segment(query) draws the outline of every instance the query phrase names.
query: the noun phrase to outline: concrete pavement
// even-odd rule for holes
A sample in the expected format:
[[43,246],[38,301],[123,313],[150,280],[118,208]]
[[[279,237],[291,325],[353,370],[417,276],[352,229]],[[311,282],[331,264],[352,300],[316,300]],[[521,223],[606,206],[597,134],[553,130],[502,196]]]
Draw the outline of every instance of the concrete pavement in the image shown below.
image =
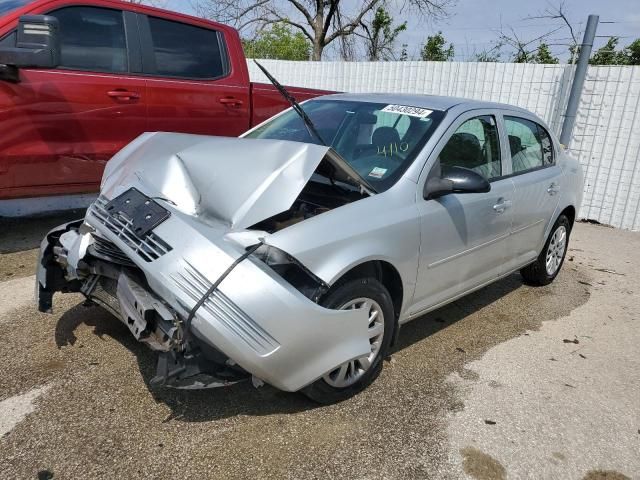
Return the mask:
[[155,367],[153,353],[133,340],[126,327],[101,309],[83,307],[79,295],[56,295],[54,315],[39,314],[29,299],[32,291],[34,248],[51,224],[51,219],[0,227],[0,296],[0,365],[0,478],[140,478],[345,478],[352,479],[457,478],[480,479],[609,479],[640,478],[640,295],[640,234],[577,223],[564,269],[554,284],[540,288],[524,286],[518,273],[403,327],[397,346],[379,379],[366,392],[338,405],[319,407],[300,395],[280,392],[268,386],[257,390],[246,383],[219,390],[184,392],[148,386]]

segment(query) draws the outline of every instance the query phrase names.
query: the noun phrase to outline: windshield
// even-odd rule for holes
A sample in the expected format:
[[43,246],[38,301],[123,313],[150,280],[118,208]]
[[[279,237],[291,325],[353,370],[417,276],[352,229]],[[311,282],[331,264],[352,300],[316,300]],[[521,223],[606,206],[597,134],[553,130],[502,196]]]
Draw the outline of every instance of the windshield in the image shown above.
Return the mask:
[[34,0],[0,0],[0,16],[10,12],[28,4]]
[[[323,140],[330,146],[365,180],[374,187],[378,193],[391,187],[407,169],[425,144],[443,117],[444,112],[409,106],[366,102],[318,99],[305,102],[302,107],[313,122]],[[320,144],[319,140],[310,134],[301,119],[294,111],[290,110],[245,135],[244,138],[275,139]]]

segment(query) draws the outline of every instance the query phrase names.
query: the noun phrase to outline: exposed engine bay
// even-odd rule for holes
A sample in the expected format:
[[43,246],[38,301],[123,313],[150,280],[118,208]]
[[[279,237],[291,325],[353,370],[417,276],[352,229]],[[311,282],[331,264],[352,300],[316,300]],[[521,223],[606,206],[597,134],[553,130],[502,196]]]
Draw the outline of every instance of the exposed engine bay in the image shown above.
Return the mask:
[[270,233],[274,233],[302,221],[316,216],[357,200],[359,200],[367,196],[367,195],[349,188],[346,186],[341,186],[335,183],[327,183],[323,181],[315,181],[312,177],[293,204],[288,210],[273,216],[252,226],[251,229],[258,230],[263,230]]

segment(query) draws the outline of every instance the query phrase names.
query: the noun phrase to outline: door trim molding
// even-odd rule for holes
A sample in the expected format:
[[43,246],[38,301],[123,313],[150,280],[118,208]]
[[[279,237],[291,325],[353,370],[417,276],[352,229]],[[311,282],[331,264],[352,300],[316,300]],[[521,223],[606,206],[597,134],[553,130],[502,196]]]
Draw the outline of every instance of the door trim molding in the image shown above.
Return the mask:
[[533,223],[522,226],[512,231],[510,234],[511,235],[519,233],[525,230],[533,227],[545,221],[544,219],[539,219]]
[[463,251],[457,253],[443,259],[438,260],[432,263],[427,265],[427,268],[432,268],[443,264],[447,262],[468,254],[487,246],[509,237],[511,233],[507,231],[507,233],[490,240],[481,244],[475,246]]
[[427,268],[432,268],[443,264],[447,262],[473,252],[479,249],[494,243],[498,241],[503,240],[511,236],[519,233],[525,230],[533,227],[545,221],[544,219],[540,219],[535,222],[518,228],[503,235],[488,241],[452,255],[443,259],[438,260],[430,264],[428,264]]

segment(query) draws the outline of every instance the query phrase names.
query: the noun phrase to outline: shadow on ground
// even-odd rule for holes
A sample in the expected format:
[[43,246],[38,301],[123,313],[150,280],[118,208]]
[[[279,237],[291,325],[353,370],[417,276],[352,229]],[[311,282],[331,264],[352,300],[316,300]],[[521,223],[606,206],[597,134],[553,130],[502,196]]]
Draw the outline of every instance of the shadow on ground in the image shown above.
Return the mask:
[[46,233],[56,226],[84,217],[84,210],[73,210],[56,214],[44,216],[24,218],[12,218],[0,217],[0,281],[8,280],[33,275],[35,272],[39,246]]
[[99,307],[94,306],[86,307],[81,303],[63,313],[55,327],[55,341],[58,348],[74,345],[77,341],[75,330],[82,324],[93,328],[93,333],[100,338],[111,337],[135,355],[139,370],[147,388],[156,402],[162,402],[171,408],[172,413],[164,422],[176,419],[192,422],[210,421],[240,415],[268,415],[276,413],[292,413],[312,409],[319,406],[300,394],[283,392],[269,386],[265,386],[257,390],[247,381],[231,385],[227,387],[201,390],[183,390],[151,385],[150,381],[156,373],[156,353],[143,344],[136,341],[126,326],[108,312]]
[[23,218],[14,218],[0,217],[0,232],[2,232],[0,239],[0,254],[12,253],[37,248],[47,232],[58,225],[82,218],[84,217],[85,210],[80,209],[78,210],[72,210],[44,216],[38,216]]
[[[408,369],[419,368],[425,376],[431,375],[434,379],[443,377],[443,371],[461,370],[468,360],[480,356],[495,344],[539,327],[542,321],[559,318],[587,300],[588,292],[576,279],[576,274],[574,270],[564,277],[572,283],[568,293],[576,299],[554,312],[553,304],[546,314],[534,305],[529,305],[530,313],[522,303],[538,298],[554,298],[553,286],[537,288],[524,286],[519,274],[513,274],[455,302],[421,317],[402,327],[397,343],[392,352],[393,357],[447,328],[450,333],[434,342],[434,350],[427,353],[413,352]],[[142,377],[154,400],[170,407],[172,413],[165,421],[176,419],[191,422],[206,422],[240,415],[265,415],[301,412],[319,407],[301,394],[283,392],[267,385],[257,390],[248,382],[217,389],[190,391],[151,386],[149,382],[155,373],[156,354],[144,345],[136,342],[123,324],[101,308],[77,305],[63,314],[55,327],[55,340],[58,348],[74,344],[77,340],[74,332],[82,324],[92,327],[94,334],[101,338],[108,336],[117,341],[134,354]],[[459,326],[471,316],[472,325]],[[514,310],[504,308],[514,304]],[[418,368],[415,364],[425,365]]]
[[433,311],[414,320],[402,326],[394,351],[402,350],[422,340],[492,304],[501,298],[524,286],[520,275],[515,273],[495,283],[468,295],[450,304]]

